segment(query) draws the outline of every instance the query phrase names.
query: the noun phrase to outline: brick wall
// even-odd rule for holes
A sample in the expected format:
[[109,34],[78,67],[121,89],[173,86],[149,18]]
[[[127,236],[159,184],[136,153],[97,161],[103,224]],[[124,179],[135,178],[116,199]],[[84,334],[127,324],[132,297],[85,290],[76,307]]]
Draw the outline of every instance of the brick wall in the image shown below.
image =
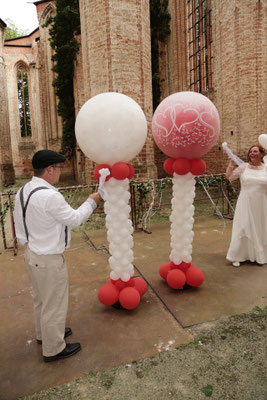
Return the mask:
[[[258,142],[258,136],[263,132],[267,133],[266,107],[267,101],[267,7],[266,1],[256,0],[237,0],[217,1],[213,0],[213,5],[214,55],[214,101],[221,116],[221,128],[220,143],[226,141],[233,151],[241,157],[245,156],[249,147],[253,144]],[[213,156],[216,157],[216,151]]]
[[[151,77],[150,44],[149,0],[97,0],[89,2],[80,0],[82,57],[83,71],[83,84],[84,101],[100,93],[107,92],[117,92],[122,93],[130,97],[138,103],[144,112],[149,124],[148,139],[143,149],[133,162],[137,175],[156,177],[156,170],[154,160],[154,146],[151,135],[152,103]],[[87,174],[86,180],[91,176]]]

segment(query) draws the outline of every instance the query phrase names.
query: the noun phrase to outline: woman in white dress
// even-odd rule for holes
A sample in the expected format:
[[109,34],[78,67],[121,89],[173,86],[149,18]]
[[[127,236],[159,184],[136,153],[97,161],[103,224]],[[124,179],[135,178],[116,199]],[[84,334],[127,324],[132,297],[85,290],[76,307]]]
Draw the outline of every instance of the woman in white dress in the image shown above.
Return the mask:
[[229,163],[226,170],[226,176],[231,182],[239,177],[241,185],[240,193],[237,201],[233,223],[232,236],[230,246],[226,258],[233,263],[233,266],[238,267],[240,263],[247,260],[261,264],[267,263],[267,166],[263,163],[263,159],[265,152],[261,146],[257,145],[253,145],[248,152],[248,163],[243,163],[235,169],[232,159]]

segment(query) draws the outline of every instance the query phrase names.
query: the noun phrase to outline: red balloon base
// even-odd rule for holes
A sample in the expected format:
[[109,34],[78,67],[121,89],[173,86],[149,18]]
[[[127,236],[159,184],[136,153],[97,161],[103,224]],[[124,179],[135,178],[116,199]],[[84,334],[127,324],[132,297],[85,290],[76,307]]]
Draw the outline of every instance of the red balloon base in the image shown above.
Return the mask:
[[99,171],[103,168],[105,168],[109,169],[110,173],[111,174],[106,177],[106,181],[107,181],[112,177],[118,180],[123,180],[127,178],[130,180],[131,179],[132,179],[135,173],[135,169],[134,168],[131,164],[122,162],[116,162],[112,167],[107,164],[101,164],[96,166],[94,170],[94,178],[99,181],[100,177]]
[[182,262],[178,265],[177,265],[172,262],[168,262],[161,265],[159,272],[160,276],[164,279],[171,288],[176,289],[183,289],[189,286],[192,287],[199,287],[203,283],[204,279],[204,275],[202,271],[198,268],[194,267],[192,263],[188,263]]
[[204,160],[200,159],[191,159],[177,158],[179,159],[171,158],[167,158],[164,163],[163,167],[165,171],[166,172],[171,175],[175,173],[179,175],[184,175],[190,172],[195,176],[197,176],[201,175],[205,172],[206,168],[206,164]]
[[105,305],[110,305],[116,308],[131,310],[136,308],[139,305],[141,297],[146,293],[147,289],[147,285],[144,279],[137,277],[135,277],[126,282],[125,282],[120,279],[116,280],[109,279],[107,283],[100,287],[98,294],[98,298],[101,303]]

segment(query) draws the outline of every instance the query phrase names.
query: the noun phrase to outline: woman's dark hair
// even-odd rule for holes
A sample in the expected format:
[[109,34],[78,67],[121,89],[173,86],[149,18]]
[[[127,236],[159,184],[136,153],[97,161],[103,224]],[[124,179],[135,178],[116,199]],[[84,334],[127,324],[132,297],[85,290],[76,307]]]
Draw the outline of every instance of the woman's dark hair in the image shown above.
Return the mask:
[[249,156],[250,152],[253,147],[257,147],[259,150],[261,154],[261,158],[262,160],[265,155],[266,154],[264,148],[258,144],[254,144],[256,145],[252,145],[249,149],[247,155],[249,161],[250,161],[250,157]]

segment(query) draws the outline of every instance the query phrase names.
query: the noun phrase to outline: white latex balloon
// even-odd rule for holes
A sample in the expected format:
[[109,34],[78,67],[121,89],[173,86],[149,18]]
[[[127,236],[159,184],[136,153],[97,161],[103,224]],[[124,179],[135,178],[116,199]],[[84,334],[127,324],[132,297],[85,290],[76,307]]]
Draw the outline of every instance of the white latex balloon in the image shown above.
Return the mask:
[[109,263],[111,267],[115,267],[116,265],[116,261],[114,257],[112,256],[110,257],[109,258]]
[[119,275],[113,271],[111,271],[110,276],[111,279],[115,280],[119,279]]
[[77,115],[75,126],[76,139],[81,149],[87,157],[99,164],[106,163],[111,166],[118,161],[127,162],[134,158],[141,150],[146,140],[147,134],[147,123],[146,118],[140,106],[134,100],[127,96],[119,93],[110,92],[103,93],[93,97],[84,104]]
[[129,248],[130,248],[128,243],[126,242],[122,242],[124,243],[120,243],[120,247],[121,251],[123,251],[124,252],[129,250]]
[[169,260],[173,261],[176,265],[178,265],[183,261],[181,257],[174,257],[175,258]]
[[118,250],[116,250],[115,252],[114,250],[113,256],[115,259],[119,259],[120,260],[123,254],[123,253]]
[[116,235],[117,236],[111,236],[113,243],[117,244],[117,245],[121,243],[121,239],[120,236]]
[[267,150],[267,134],[261,134],[260,136],[259,134],[258,140],[260,145],[266,150]]
[[129,273],[125,272],[123,274],[122,272],[121,279],[122,281],[127,282],[131,277]]
[[189,263],[192,261],[192,257],[189,255],[188,255],[184,258],[184,262]]

